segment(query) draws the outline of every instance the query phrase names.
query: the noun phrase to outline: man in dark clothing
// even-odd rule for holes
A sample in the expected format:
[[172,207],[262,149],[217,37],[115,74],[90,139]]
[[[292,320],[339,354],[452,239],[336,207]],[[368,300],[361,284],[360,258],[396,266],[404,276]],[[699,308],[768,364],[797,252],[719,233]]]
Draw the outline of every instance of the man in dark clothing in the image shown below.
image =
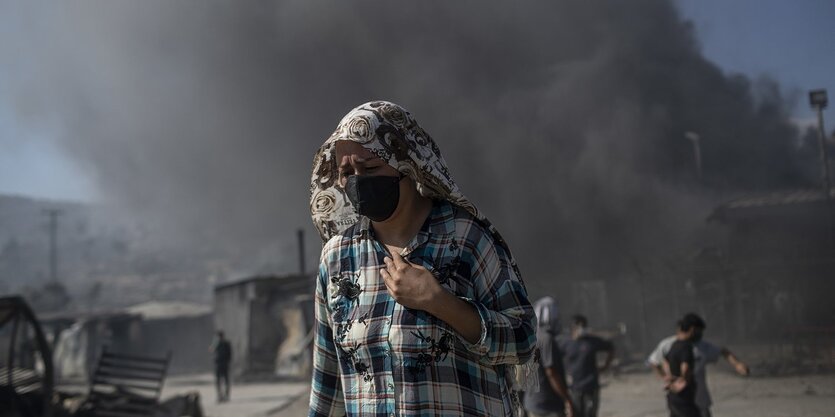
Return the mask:
[[231,345],[227,339],[225,339],[223,331],[218,331],[216,339],[212,345],[211,350],[214,355],[215,369],[215,377],[218,402],[224,402],[229,401],[230,390],[229,375],[229,367],[232,357],[232,350]]
[[526,392],[524,398],[524,407],[530,417],[570,417],[574,415],[573,408],[565,379],[565,373],[563,363],[563,355],[558,345],[557,338],[562,329],[559,317],[558,307],[553,297],[545,297],[534,303],[534,310],[537,317],[538,329],[537,328],[538,368],[539,390]]
[[693,375],[695,364],[693,340],[697,323],[686,315],[685,318],[679,321],[675,341],[670,348],[669,352],[664,356],[665,388],[667,392],[667,402],[671,417],[700,417],[700,411],[695,402],[696,394],[696,387]]
[[[608,369],[614,357],[614,346],[611,342],[588,333],[588,321],[583,315],[575,315],[572,319],[572,341],[567,343],[565,351],[567,369],[571,379],[571,394],[576,411],[576,417],[596,417],[599,407],[600,388],[599,379],[599,373]],[[601,352],[606,352],[607,355],[603,366],[598,369],[597,354]]]
[[[716,362],[723,356],[739,375],[748,376],[750,371],[747,365],[726,347],[721,347],[702,339],[706,326],[704,320],[698,315],[694,313],[688,313],[681,319],[696,323],[694,333],[691,339],[694,346],[694,358],[695,364],[693,370],[695,386],[695,401],[701,412],[701,417],[711,417],[711,409],[712,401],[707,382],[707,365]],[[662,379],[668,377],[663,368],[664,358],[669,351],[673,343],[677,342],[677,334],[673,335],[662,340],[650,355],[647,361]]]

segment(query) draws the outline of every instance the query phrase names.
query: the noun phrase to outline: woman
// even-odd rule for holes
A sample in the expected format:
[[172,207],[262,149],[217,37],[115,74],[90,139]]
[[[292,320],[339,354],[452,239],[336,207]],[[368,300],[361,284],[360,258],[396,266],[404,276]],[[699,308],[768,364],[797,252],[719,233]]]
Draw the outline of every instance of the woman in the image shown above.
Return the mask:
[[514,365],[528,362],[535,346],[535,317],[509,249],[493,226],[458,190],[435,143],[406,110],[393,103],[379,101],[362,104],[346,115],[315,157],[311,188],[311,215],[324,240],[316,292],[316,329],[310,416],[509,416],[512,412],[507,371]]

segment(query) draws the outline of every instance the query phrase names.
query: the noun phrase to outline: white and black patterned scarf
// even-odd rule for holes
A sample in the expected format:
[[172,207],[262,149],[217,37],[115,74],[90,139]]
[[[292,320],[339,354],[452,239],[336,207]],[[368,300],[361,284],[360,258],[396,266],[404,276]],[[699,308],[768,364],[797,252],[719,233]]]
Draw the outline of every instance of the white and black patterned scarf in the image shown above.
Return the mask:
[[391,166],[415,181],[419,193],[424,197],[447,200],[489,224],[474,205],[463,195],[450,175],[447,165],[434,141],[417,123],[410,113],[397,104],[384,101],[373,101],[359,106],[347,114],[316,154],[313,165],[310,208],[313,221],[324,241],[346,229],[358,221],[358,216],[344,192],[338,185],[338,165],[335,159],[335,145],[337,141],[348,140],[358,143],[382,159]]

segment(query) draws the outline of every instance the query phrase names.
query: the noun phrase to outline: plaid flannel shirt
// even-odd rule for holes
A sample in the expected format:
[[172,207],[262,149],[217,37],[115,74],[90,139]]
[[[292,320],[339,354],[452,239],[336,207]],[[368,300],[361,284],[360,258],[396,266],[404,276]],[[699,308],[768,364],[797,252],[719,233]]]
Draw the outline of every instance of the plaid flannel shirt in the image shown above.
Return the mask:
[[368,219],[364,217],[355,225],[327,242],[323,249],[315,296],[316,335],[314,342],[312,388],[309,416],[511,416],[510,388],[505,376],[506,366],[524,363],[532,356],[536,341],[535,316],[524,287],[511,266],[508,253],[495,243],[487,229],[466,211],[444,201],[436,201],[423,227],[402,253],[405,258],[430,270],[445,288],[475,306],[481,319],[481,335],[478,343],[470,344],[444,322],[423,311],[407,308],[395,302],[388,292],[380,274],[387,251],[373,236]]

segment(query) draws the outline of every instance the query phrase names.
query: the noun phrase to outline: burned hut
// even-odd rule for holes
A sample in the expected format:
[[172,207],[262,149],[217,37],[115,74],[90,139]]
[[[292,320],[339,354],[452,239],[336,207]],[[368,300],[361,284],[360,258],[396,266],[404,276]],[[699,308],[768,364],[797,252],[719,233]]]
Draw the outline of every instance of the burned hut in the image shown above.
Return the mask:
[[94,370],[98,358],[105,346],[114,351],[123,352],[132,352],[141,340],[140,325],[142,317],[119,310],[89,313],[64,313],[41,316],[41,323],[46,334],[53,344],[53,356],[56,380],[63,383],[87,381]]
[[230,371],[234,378],[248,380],[273,378],[277,376],[301,376],[309,370],[310,353],[309,348],[313,318],[312,296],[314,285],[314,276],[302,275],[258,276],[216,286],[214,290],[214,321],[216,330],[222,330],[232,346],[233,356]]
[[211,306],[184,302],[166,302],[152,301],[128,307],[126,311],[130,314],[142,317],[139,326],[140,340],[126,352],[140,353],[147,356],[164,357],[171,354],[171,362],[168,370],[168,374],[177,374],[205,372],[211,369],[211,359],[208,347],[211,343],[213,332],[213,319]]

